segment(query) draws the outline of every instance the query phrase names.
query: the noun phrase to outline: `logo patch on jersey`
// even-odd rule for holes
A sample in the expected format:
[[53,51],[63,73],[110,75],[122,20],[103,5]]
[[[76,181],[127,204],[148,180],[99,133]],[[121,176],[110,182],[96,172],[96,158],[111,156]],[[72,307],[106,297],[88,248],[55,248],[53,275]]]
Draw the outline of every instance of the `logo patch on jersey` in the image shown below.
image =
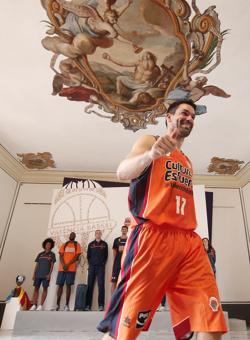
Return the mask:
[[143,327],[145,324],[150,314],[151,310],[147,310],[149,311],[145,311],[139,312],[137,317],[136,328],[143,328]]
[[174,162],[170,160],[167,160],[165,165],[166,169],[165,177],[165,181],[168,182],[170,181],[175,183],[184,185],[184,187],[188,188],[192,188],[192,171],[188,168],[184,166],[179,162]]
[[213,312],[217,312],[219,308],[219,303],[217,299],[218,298],[212,297],[210,297],[209,301],[209,305]]
[[75,253],[75,248],[70,247],[66,247],[65,249],[65,253]]
[[123,324],[124,326],[129,328],[131,324],[131,320],[128,316],[124,319]]

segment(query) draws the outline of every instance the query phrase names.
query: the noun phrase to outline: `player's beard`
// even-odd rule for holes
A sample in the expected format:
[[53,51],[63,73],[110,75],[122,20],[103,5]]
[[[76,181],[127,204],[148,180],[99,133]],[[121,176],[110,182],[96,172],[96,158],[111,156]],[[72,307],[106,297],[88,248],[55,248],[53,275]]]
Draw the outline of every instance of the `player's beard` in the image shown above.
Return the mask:
[[177,122],[178,132],[179,137],[185,138],[185,137],[189,136],[190,132],[191,133],[193,126],[192,124],[185,121],[180,120],[180,121]]

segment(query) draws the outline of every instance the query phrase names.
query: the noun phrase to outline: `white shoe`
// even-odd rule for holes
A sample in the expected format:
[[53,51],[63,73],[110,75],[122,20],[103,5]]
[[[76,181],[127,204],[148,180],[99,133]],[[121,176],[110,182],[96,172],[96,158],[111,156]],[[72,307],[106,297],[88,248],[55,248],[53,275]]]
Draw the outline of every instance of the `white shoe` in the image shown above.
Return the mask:
[[110,333],[105,333],[105,334],[102,339],[103,340],[112,340],[115,338],[113,338],[108,334]]
[[158,310],[160,312],[166,311],[165,310],[165,306],[163,306],[161,305]]
[[70,311],[69,307],[70,306],[66,305],[65,304],[64,311]]
[[37,305],[34,304],[29,310],[30,311],[36,311],[37,309]]
[[39,311],[43,311],[43,306],[41,305],[39,305],[36,310]]

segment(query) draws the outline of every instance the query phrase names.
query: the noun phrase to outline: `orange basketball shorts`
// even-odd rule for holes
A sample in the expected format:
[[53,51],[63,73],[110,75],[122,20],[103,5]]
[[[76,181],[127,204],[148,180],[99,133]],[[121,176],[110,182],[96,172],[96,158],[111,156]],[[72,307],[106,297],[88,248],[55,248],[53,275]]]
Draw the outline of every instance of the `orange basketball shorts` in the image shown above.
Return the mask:
[[171,229],[166,226],[156,226],[149,222],[135,227],[131,233],[126,245],[120,276],[120,280],[107,309],[104,318],[97,327],[101,332],[109,332],[114,339],[121,340],[135,340],[140,332],[148,329],[154,314],[164,294],[166,294],[170,310],[173,329],[177,340],[191,332],[228,332],[220,302],[216,281],[208,257],[204,249],[201,238],[193,231],[188,231],[180,229]]

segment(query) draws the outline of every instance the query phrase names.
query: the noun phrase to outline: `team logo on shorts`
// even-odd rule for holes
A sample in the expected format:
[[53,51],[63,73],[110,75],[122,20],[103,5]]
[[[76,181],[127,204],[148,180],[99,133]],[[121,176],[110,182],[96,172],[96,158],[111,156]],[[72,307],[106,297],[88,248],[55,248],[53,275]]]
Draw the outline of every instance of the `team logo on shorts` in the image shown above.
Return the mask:
[[131,320],[128,316],[124,319],[123,324],[123,325],[129,328],[131,324]]
[[217,299],[218,298],[212,297],[210,297],[209,301],[209,305],[213,312],[217,312],[219,308],[219,303]]
[[150,314],[151,310],[146,311],[140,312],[139,311],[136,324],[136,328],[143,328],[144,324],[145,326],[146,321],[148,318]]

